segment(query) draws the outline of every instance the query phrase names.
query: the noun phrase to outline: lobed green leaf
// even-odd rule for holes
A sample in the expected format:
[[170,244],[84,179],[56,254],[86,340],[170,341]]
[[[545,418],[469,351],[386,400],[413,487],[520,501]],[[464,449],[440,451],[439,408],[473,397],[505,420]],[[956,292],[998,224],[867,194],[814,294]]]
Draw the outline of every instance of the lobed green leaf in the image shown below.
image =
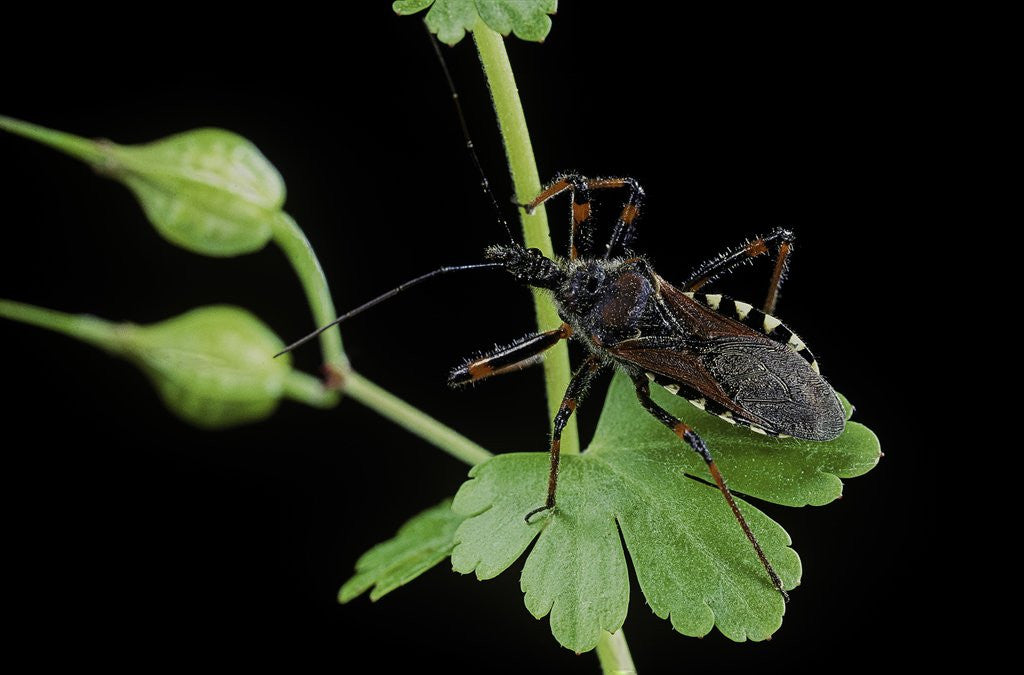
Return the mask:
[[447,499],[439,504],[416,515],[403,525],[393,538],[375,546],[360,557],[355,566],[356,574],[341,587],[338,597],[340,603],[346,603],[373,587],[369,598],[374,601],[399,587],[408,583],[449,557],[454,544],[455,531],[465,518],[451,510],[452,499]]
[[[720,469],[734,491],[788,506],[825,505],[842,495],[842,478],[851,478],[864,474],[876,465],[880,457],[880,446],[876,435],[861,424],[848,421],[843,434],[831,443],[757,436],[747,428],[732,424],[698,409],[679,396],[674,395],[657,386],[652,386],[652,395],[657,403],[698,431],[707,443]],[[628,378],[619,375],[613,379],[590,450],[626,447],[637,450],[679,443],[678,439],[652,416],[645,413],[637,402],[634,387]],[[702,459],[679,444],[680,452],[675,462],[689,474],[713,482]]]
[[[552,632],[560,644],[579,653],[594,648],[602,631],[614,632],[624,623],[630,586],[620,532],[648,603],[659,617],[668,618],[677,631],[699,637],[715,627],[732,640],[766,640],[781,624],[785,606],[717,488],[692,478],[705,476],[703,462],[670,431],[648,415],[637,402],[630,380],[618,373],[610,389],[594,440],[585,454],[563,456],[556,511],[526,524],[524,515],[544,502],[549,461],[546,453],[503,454],[475,467],[455,498],[452,510],[468,518],[456,531],[452,560],[455,570],[490,579],[507,569],[536,540],[520,578],[527,609],[537,618],[549,615]],[[823,504],[839,495],[842,477],[856,476],[870,469],[879,459],[878,439],[862,426],[851,422],[836,441],[815,444],[757,436],[692,408],[687,402],[662,391],[654,398],[695,426],[707,442],[731,486],[740,491],[785,504]],[[786,531],[747,502],[737,501],[787,590],[798,585],[802,568]]]
[[483,20],[492,29],[505,36],[513,33],[522,40],[541,42],[551,29],[551,20],[548,15],[557,12],[557,0],[397,0],[392,6],[394,11],[401,15],[415,14],[430,7],[425,19],[427,26],[443,42],[453,45],[462,40],[467,31],[472,31],[478,19]]

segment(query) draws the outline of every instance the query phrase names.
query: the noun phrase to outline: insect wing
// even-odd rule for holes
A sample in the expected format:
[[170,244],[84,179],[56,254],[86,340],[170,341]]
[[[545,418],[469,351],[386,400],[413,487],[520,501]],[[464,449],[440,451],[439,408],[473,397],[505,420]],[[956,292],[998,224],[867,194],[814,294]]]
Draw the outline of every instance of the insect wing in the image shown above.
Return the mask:
[[642,339],[620,342],[610,350],[617,357],[654,374],[661,383],[678,385],[687,389],[678,393],[688,396],[694,393],[705,398],[722,411],[731,413],[732,418],[772,433],[819,441],[831,440],[841,433],[846,422],[843,409],[831,386],[812,368],[806,359],[785,344],[772,340],[746,325],[698,303],[659,277],[659,297],[671,323],[679,327],[672,336],[664,335],[661,345],[655,346]]
[[826,441],[838,437],[845,426],[844,411],[833,389],[802,357],[784,345],[766,340],[740,337],[714,339],[701,348],[701,361],[708,373],[735,404],[742,408],[745,418],[770,431],[809,440]]
[[841,433],[846,420],[835,392],[800,356],[782,345],[757,336],[718,338],[706,341],[690,342],[678,347],[656,347],[645,345],[643,340],[629,340],[613,346],[609,351],[618,358],[653,375],[660,384],[678,386],[680,396],[706,398],[709,412],[717,408],[732,415],[733,419],[778,434],[813,440],[831,440]]

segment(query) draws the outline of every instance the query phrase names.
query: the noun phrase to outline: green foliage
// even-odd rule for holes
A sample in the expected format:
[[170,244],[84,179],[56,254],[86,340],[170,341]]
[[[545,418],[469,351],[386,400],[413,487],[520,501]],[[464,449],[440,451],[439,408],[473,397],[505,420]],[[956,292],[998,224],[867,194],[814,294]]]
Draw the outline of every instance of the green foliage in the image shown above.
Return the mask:
[[395,12],[401,15],[415,14],[431,6],[425,18],[428,27],[443,42],[453,45],[461,41],[467,31],[472,31],[479,19],[499,33],[506,36],[512,33],[523,40],[541,42],[551,29],[551,20],[548,15],[557,12],[557,0],[396,0],[392,6]]
[[[670,619],[675,630],[701,637],[715,626],[730,639],[766,640],[781,624],[784,605],[717,489],[684,475],[704,476],[703,462],[670,431],[652,419],[638,404],[628,379],[620,374],[614,380],[593,442],[585,454],[563,456],[557,511],[527,524],[522,517],[544,501],[548,468],[547,453],[507,453],[475,467],[455,498],[453,511],[469,517],[457,530],[452,560],[455,570],[487,579],[504,572],[537,538],[520,578],[528,610],[538,619],[549,614],[553,634],[561,644],[579,653],[594,648],[602,631],[615,632],[625,619],[629,588],[625,556],[619,538],[620,529],[648,603],[659,617]],[[878,462],[878,440],[863,426],[850,422],[841,438],[825,444],[760,437],[717,420],[664,391],[654,394],[658,402],[700,430],[734,490],[786,504],[823,504],[839,495],[839,476],[859,475]],[[749,504],[741,501],[741,509],[788,590],[798,585],[800,562],[784,529]]]
[[[833,441],[825,443],[805,440],[762,437],[700,410],[660,387],[652,386],[652,396],[661,405],[697,430],[706,441],[730,487],[735,491],[771,502],[791,506],[824,505],[842,496],[842,479],[863,475],[877,464],[880,454],[878,438],[868,429],[857,422],[848,422],[843,434]],[[684,449],[673,461],[688,474],[713,482],[704,462],[652,416],[640,409],[632,385],[627,378],[617,377],[614,381],[590,450],[608,450],[618,447],[626,447],[643,452],[670,445]],[[852,408],[846,403],[847,416],[852,415]]]
[[[527,608],[537,619],[549,615],[552,632],[561,644],[579,653],[593,648],[624,623],[628,602],[627,550],[643,592],[653,611],[686,635],[702,636],[715,627],[732,640],[765,640],[780,626],[785,607],[717,489],[697,479],[710,480],[703,461],[637,404],[631,384],[620,373],[612,383],[594,440],[585,455],[563,454],[558,509],[526,523],[522,517],[541,503],[547,490],[547,452],[506,454],[476,465],[455,497],[415,516],[390,540],[377,545],[358,560],[355,574],[339,591],[339,601],[346,602],[368,590],[373,601],[450,557],[455,570],[491,579],[510,567],[535,541],[520,578]],[[136,195],[153,225],[169,241],[200,254],[229,257],[260,249],[273,237],[296,267],[319,325],[334,317],[334,309],[319,264],[299,226],[282,211],[286,191],[280,175],[251,142],[229,131],[202,128],[136,147],[94,141],[0,116],[0,128],[61,149],[127,185]],[[199,427],[223,428],[266,418],[286,395],[323,408],[338,401],[316,379],[292,370],[289,358],[271,358],[284,344],[259,320],[241,308],[208,306],[150,326],[117,325],[92,317],[66,315],[0,299],[0,315],[58,330],[133,360],[146,372],[171,411]],[[875,466],[880,455],[877,438],[863,426],[849,421],[842,436],[829,444],[764,438],[699,411],[658,388],[654,399],[702,433],[734,491],[783,505],[822,505],[841,496],[843,478],[860,475]],[[495,32],[541,42],[549,31],[558,0],[397,0],[392,6],[399,15],[427,11],[426,24],[444,43],[455,44],[473,29],[494,98],[520,197],[537,193],[539,182],[503,42]],[[324,361],[343,377],[348,394],[470,463],[490,454],[348,370],[336,328],[323,336]],[[788,590],[799,584],[802,566],[786,531],[750,504],[738,502]],[[563,448],[570,449],[575,433],[569,428]],[[523,138],[508,140],[511,127],[518,128]]]
[[[784,605],[718,490],[687,476],[709,477],[701,459],[640,407],[628,378],[618,374],[610,388],[595,437],[585,454],[563,456],[557,512],[527,524],[522,516],[542,503],[547,487],[548,453],[517,453],[498,456],[473,468],[449,512],[446,502],[411,519],[394,538],[373,548],[357,562],[357,574],[343,586],[340,597],[344,603],[374,585],[373,600],[419,575],[451,554],[454,569],[488,580],[505,571],[537,539],[520,577],[528,610],[538,619],[550,613],[552,632],[561,644],[579,653],[594,648],[602,631],[615,632],[625,620],[629,590],[626,557],[619,539],[620,530],[649,606],[681,633],[701,637],[715,627],[732,640],[766,640],[781,624]],[[682,399],[657,388],[651,393],[658,402],[702,432],[733,490],[785,505],[825,504],[841,495],[841,479],[861,475],[877,464],[880,454],[877,437],[862,425],[850,421],[840,438],[827,443],[761,437],[698,410]],[[787,532],[750,504],[740,501],[745,515],[788,590],[797,586],[802,571]]]
[[454,543],[454,533],[465,517],[452,512],[450,498],[441,503],[416,515],[400,528],[394,537],[371,548],[356,563],[356,574],[343,585],[337,597],[344,604],[373,587],[369,598],[374,601],[402,585],[406,584],[449,557]]

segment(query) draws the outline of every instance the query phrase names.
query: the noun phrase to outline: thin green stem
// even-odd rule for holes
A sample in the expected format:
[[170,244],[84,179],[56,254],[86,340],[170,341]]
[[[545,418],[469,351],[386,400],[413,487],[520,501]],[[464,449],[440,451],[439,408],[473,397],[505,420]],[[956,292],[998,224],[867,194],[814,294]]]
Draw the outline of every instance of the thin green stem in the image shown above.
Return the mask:
[[636,668],[633,661],[622,629],[612,634],[603,631],[596,648],[604,675],[636,675]]
[[489,459],[492,454],[455,431],[408,404],[355,372],[349,371],[343,375],[343,390],[345,394],[460,460],[472,466]]
[[105,166],[111,161],[111,157],[101,143],[85,138],[64,132],[51,129],[5,116],[0,115],[0,128],[12,133],[44,144],[84,161],[99,167]]
[[[525,203],[533,199],[542,189],[523,110],[514,77],[502,37],[479,20],[472,33],[490,89],[501,132],[518,203]],[[544,363],[550,419],[554,418],[570,379],[570,369],[567,346],[563,341],[550,350]],[[604,632],[597,646],[598,656],[604,673],[626,675],[636,673],[624,635],[620,629],[614,636]],[[553,258],[553,249],[545,210],[542,205],[530,216],[520,209],[520,216],[526,246],[540,249],[545,256]],[[561,320],[546,294],[538,289],[532,289],[539,330],[548,330],[560,324]],[[580,451],[579,436],[575,418],[571,418],[562,435],[561,453],[576,453]]]
[[[298,224],[287,213],[281,212],[272,220],[272,231],[274,240],[283,251],[299,278],[304,290],[317,327],[325,325],[337,317],[335,308],[325,275],[312,247]],[[321,334],[319,338],[324,364],[335,373],[342,373],[348,369],[348,361],[344,352],[339,328],[335,326]]]
[[[479,19],[472,33],[490,89],[504,144],[517,202],[526,203],[540,192],[541,186],[524,113],[503,38]],[[544,362],[549,419],[554,419],[570,379],[570,369],[567,345],[563,341],[549,351]],[[553,249],[545,210],[541,206],[530,216],[520,209],[520,215],[526,246],[540,249],[545,256],[553,257]],[[532,289],[539,330],[551,330],[562,323],[550,300],[542,290]],[[580,448],[579,439],[575,418],[570,418],[561,438],[561,453],[578,453]]]
[[118,351],[120,344],[118,328],[115,324],[93,316],[67,313],[8,300],[0,299],[0,317],[47,329],[67,335],[109,351]]
[[324,409],[334,407],[339,401],[340,397],[337,391],[326,389],[322,381],[305,373],[293,370],[289,373],[285,382],[284,392],[287,397],[312,407]]

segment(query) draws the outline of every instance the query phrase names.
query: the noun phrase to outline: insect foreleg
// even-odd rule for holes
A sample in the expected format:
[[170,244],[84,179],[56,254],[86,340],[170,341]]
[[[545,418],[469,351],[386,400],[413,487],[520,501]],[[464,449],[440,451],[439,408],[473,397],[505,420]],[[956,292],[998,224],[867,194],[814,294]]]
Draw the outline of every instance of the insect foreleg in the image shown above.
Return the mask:
[[470,383],[489,377],[526,368],[540,361],[542,353],[563,339],[567,339],[572,333],[571,328],[566,323],[557,329],[541,333],[532,333],[506,346],[479,357],[467,360],[464,364],[452,370],[448,381],[449,385],[456,386]]
[[685,291],[696,291],[708,283],[734,270],[739,266],[752,259],[770,253],[770,247],[776,247],[776,257],[767,295],[763,307],[764,313],[771,314],[774,310],[779,290],[786,274],[789,257],[795,241],[795,233],[783,228],[776,228],[769,235],[755,239],[699,266],[691,276],[682,286]]
[[601,369],[602,365],[598,357],[591,355],[573,375],[571,379],[554,420],[550,449],[550,465],[547,500],[544,506],[535,509],[526,514],[525,519],[528,523],[532,516],[542,511],[553,509],[556,502],[556,492],[560,463],[560,441],[562,432],[587,387],[593,378]]
[[571,226],[569,240],[569,259],[574,260],[580,257],[580,251],[585,255],[589,254],[592,243],[591,220],[592,211],[588,186],[585,178],[574,173],[569,173],[558,177],[550,184],[531,202],[525,206],[527,213],[532,213],[539,205],[569,189],[571,197]]
[[635,231],[634,224],[643,205],[644,191],[636,180],[629,177],[590,179],[571,172],[558,177],[550,184],[531,202],[525,206],[528,213],[532,213],[535,208],[549,199],[569,190],[572,196],[569,255],[570,260],[590,256],[594,238],[590,190],[628,188],[629,192],[606,252],[606,258],[610,256],[613,249],[619,246],[626,246],[633,240]]
[[632,376],[638,398],[645,409],[687,443],[705,462],[718,487],[755,551],[775,588],[780,592],[784,599],[788,602],[788,595],[782,586],[782,582],[765,555],[761,546],[743,516],[714,461],[710,452],[703,440],[694,430],[653,401],[650,395],[649,384],[646,378],[641,374]]
[[622,178],[614,178],[596,179],[588,181],[588,186],[592,189],[600,189],[626,187],[629,191],[627,198],[606,249],[604,258],[609,260],[616,248],[627,248],[635,238],[636,222],[642,209],[645,196],[644,190],[635,179],[627,177]]

